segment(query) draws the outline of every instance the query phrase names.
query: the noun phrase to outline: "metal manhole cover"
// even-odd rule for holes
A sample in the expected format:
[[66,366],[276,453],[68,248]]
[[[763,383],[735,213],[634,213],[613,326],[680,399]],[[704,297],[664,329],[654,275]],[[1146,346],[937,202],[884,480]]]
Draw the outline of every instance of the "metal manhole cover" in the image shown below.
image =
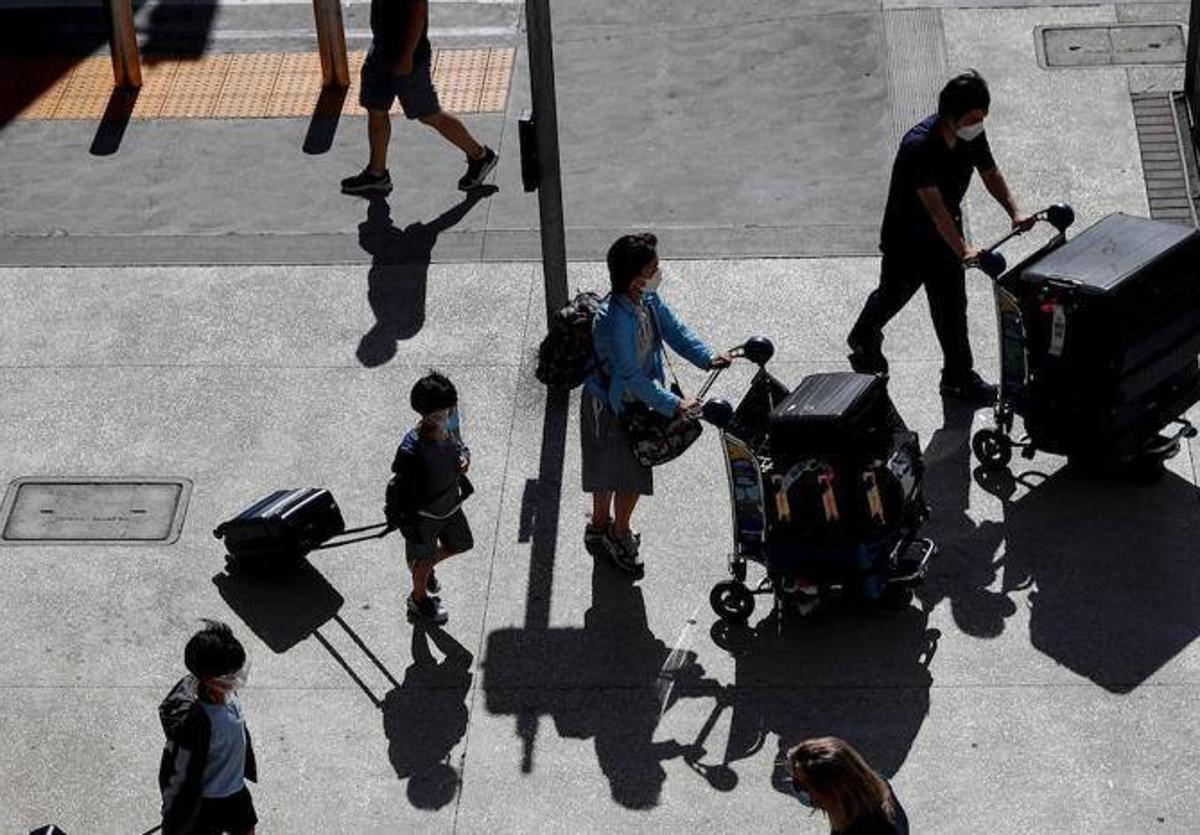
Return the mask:
[[1126,65],[1184,63],[1186,56],[1183,28],[1178,24],[1154,24],[1077,25],[1036,27],[1035,40],[1039,62],[1044,67],[1086,67]]
[[179,478],[25,477],[13,481],[6,492],[0,512],[0,544],[64,544],[173,543],[180,534],[192,486],[190,480]]

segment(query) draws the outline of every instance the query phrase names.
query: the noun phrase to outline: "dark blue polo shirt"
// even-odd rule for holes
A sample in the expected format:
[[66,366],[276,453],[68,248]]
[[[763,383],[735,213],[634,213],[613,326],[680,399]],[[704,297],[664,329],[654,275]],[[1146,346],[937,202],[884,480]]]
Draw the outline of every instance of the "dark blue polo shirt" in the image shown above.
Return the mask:
[[904,135],[894,162],[881,232],[880,249],[887,253],[919,253],[932,245],[948,249],[918,193],[918,189],[936,185],[950,213],[961,229],[961,201],[968,187],[974,170],[984,172],[996,166],[985,133],[970,141],[957,139],[953,149],[947,146],[937,129],[938,116],[934,114],[924,119]]

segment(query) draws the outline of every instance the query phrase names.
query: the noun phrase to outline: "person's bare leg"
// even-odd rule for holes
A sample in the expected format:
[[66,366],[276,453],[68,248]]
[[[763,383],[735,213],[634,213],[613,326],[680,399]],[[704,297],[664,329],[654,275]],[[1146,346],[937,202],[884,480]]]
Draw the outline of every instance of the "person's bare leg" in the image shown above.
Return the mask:
[[615,496],[614,504],[615,506],[614,535],[619,536],[629,534],[631,517],[640,498],[640,494],[632,493],[618,492]]
[[421,560],[414,563],[412,567],[413,593],[412,591],[413,600],[421,600],[427,597],[427,588],[428,578],[434,567],[435,560]]
[[370,152],[369,171],[374,174],[382,174],[387,168],[387,157],[391,131],[391,123],[388,111],[368,110],[368,135]]
[[460,149],[471,159],[478,159],[484,155],[484,147],[474,139],[464,124],[457,117],[440,110],[437,114],[419,118],[421,122],[437,130],[442,136]]
[[607,525],[611,519],[611,508],[613,493],[609,491],[592,492],[593,504],[591,523],[593,528],[601,528]]

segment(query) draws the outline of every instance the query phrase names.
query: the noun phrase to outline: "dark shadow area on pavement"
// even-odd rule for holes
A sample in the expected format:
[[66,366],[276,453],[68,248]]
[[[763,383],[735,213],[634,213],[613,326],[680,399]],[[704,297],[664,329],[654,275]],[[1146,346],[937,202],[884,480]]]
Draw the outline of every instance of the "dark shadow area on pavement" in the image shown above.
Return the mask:
[[900,770],[928,712],[932,677],[928,669],[940,638],[940,630],[928,628],[928,611],[914,606],[897,612],[871,607],[846,606],[812,614],[801,620],[783,619],[772,613],[753,627],[715,622],[712,632],[715,641],[735,655],[735,683],[718,694],[716,710],[732,709],[729,737],[721,764],[728,765],[755,755],[775,736],[777,747],[772,782],[777,791],[791,795],[790,773],[784,764],[787,748],[808,737],[836,735],[852,743],[881,775],[890,778]]
[[[466,701],[472,679],[470,653],[441,629],[414,625],[412,639],[413,663],[407,668],[403,682],[397,680],[372,650],[339,614],[345,600],[310,563],[302,559],[294,571],[272,573],[222,572],[212,578],[222,598],[251,631],[275,653],[284,653],[311,636],[321,645],[382,713],[382,728],[388,743],[388,756],[399,778],[408,781],[407,795],[416,808],[437,809],[452,801],[458,792],[459,774],[449,761],[450,754],[465,732],[467,719]],[[378,697],[346,657],[319,630],[330,622],[340,628],[392,686],[383,698]],[[429,646],[430,638],[445,658],[437,662]]]
[[117,152],[123,139],[140,91],[114,87],[104,113],[98,127],[88,152],[95,156],[108,156]]
[[424,326],[427,278],[433,249],[440,234],[461,221],[476,203],[498,191],[496,186],[485,186],[466,193],[463,200],[428,223],[415,222],[402,229],[393,224],[390,206],[386,198],[379,196],[370,198],[366,220],[359,225],[359,242],[362,249],[372,256],[372,265],[368,274],[368,300],[377,322],[361,339],[356,353],[359,360],[365,367],[377,367],[391,360],[395,355],[398,341],[410,339]]
[[[716,684],[705,681],[694,652],[675,653],[649,630],[642,591],[608,562],[597,560],[592,567],[592,604],[585,615],[583,628],[497,630],[488,636],[483,667],[487,711],[518,716],[550,716],[560,737],[593,740],[598,764],[608,780],[613,800],[628,809],[648,809],[657,806],[666,776],[662,761],[677,757],[687,758],[694,749],[672,740],[656,742],[653,738],[662,714],[676,699],[713,693]],[[532,771],[531,739],[526,738],[528,769]]]
[[[110,32],[108,11],[103,3],[92,7],[65,7],[0,9],[0,76],[6,81],[0,88],[0,131],[20,113],[71,71],[78,62],[92,55],[108,57]],[[154,5],[144,23],[138,27],[140,55],[144,64],[152,64],[158,56],[169,54],[174,57],[199,58],[206,52],[218,9],[217,1],[201,3]],[[126,106],[131,112],[133,102],[113,96],[91,147],[92,155],[115,154],[129,117],[119,118]],[[147,0],[131,0],[134,14],[147,5]]]
[[989,589],[995,582],[1003,563],[997,553],[1003,540],[1003,525],[989,520],[978,524],[968,516],[970,498],[972,457],[970,436],[975,408],[953,399],[943,399],[943,425],[934,433],[924,451],[926,466],[925,495],[933,513],[923,532],[937,544],[938,552],[931,561],[926,579],[916,592],[924,607],[930,611],[943,601],[948,601],[956,625],[966,634],[980,638],[994,638],[1003,632],[1006,620],[1016,612],[1016,606],[1006,593]]
[[325,86],[322,90],[315,105],[302,148],[304,153],[312,155],[324,154],[330,150],[340,121],[343,106],[348,90],[344,88],[333,86]]
[[1004,502],[1005,531],[1004,591],[1036,586],[1029,596],[1031,642],[1040,652],[1113,693],[1131,693],[1200,636],[1200,570],[1197,566],[1199,489],[1170,471],[1155,485],[1136,484],[1122,479],[1078,472],[1068,465],[1047,478],[1020,477],[1028,492],[1013,501],[1017,482],[1009,471],[975,470],[976,481]]
[[[446,806],[456,797],[460,780],[458,772],[450,762],[451,753],[466,732],[468,719],[467,698],[473,678],[471,671],[473,656],[456,640],[440,628],[414,625],[412,633],[412,664],[407,668],[403,681],[387,694],[382,704],[384,733],[388,741],[389,758],[399,778],[406,780],[409,802],[417,808],[434,810]],[[444,657],[439,663],[429,645],[430,639]]]

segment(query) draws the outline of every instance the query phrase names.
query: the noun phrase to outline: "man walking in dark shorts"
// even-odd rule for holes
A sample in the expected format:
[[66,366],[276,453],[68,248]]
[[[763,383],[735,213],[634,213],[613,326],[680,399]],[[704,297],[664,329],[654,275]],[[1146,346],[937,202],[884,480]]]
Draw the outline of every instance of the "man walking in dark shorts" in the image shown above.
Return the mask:
[[497,153],[477,142],[460,120],[442,110],[431,77],[432,50],[427,36],[428,0],[371,0],[372,43],[361,71],[360,103],[368,112],[369,163],[363,171],[341,182],[343,193],[365,195],[390,193],[393,185],[387,167],[387,155],[391,132],[389,109],[397,98],[407,119],[418,120],[434,129],[467,155],[467,170],[458,183],[459,190],[469,191],[482,185],[497,162]]
[[863,373],[887,373],[888,365],[881,349],[884,327],[924,283],[933,323],[944,357],[940,389],[942,395],[987,404],[994,402],[997,387],[982,380],[974,369],[967,328],[967,304],[964,266],[981,252],[963,239],[961,201],[976,169],[989,192],[1008,213],[1015,229],[1028,230],[1035,220],[1021,213],[993,158],[982,125],[990,104],[990,93],[982,77],[973,70],[954,77],[941,91],[936,112],[905,133],[895,160],[882,227],[880,248],[883,254],[879,286],[868,299],[848,338],[851,367]]

